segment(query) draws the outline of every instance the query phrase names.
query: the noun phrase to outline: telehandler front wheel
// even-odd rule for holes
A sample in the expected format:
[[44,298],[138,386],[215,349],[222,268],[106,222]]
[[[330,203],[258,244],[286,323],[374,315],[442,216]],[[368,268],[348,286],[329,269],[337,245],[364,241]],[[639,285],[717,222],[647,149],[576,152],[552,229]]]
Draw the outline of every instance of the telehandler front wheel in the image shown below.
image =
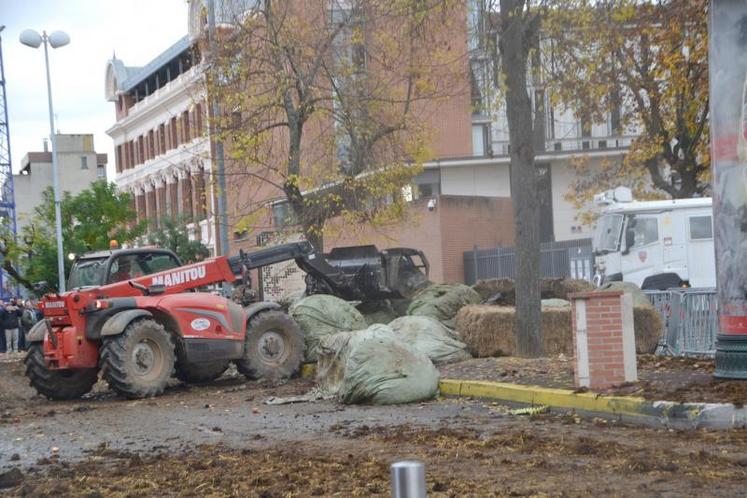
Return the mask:
[[269,380],[279,380],[289,378],[298,374],[304,355],[305,348],[303,334],[300,328],[288,314],[280,311],[271,310],[262,312],[251,318],[248,325],[243,358],[236,362],[238,371],[251,380],[261,378]]
[[112,389],[122,396],[133,399],[152,397],[162,393],[173,373],[175,361],[174,344],[171,337],[161,324],[153,320],[143,319],[129,324],[122,334],[106,339],[101,347],[100,362],[103,377]]
[[98,372],[96,368],[71,370],[50,370],[45,364],[42,343],[32,343],[29,347],[25,360],[26,374],[30,381],[31,386],[35,388],[37,392],[52,400],[70,400],[77,399],[90,391],[98,378]]

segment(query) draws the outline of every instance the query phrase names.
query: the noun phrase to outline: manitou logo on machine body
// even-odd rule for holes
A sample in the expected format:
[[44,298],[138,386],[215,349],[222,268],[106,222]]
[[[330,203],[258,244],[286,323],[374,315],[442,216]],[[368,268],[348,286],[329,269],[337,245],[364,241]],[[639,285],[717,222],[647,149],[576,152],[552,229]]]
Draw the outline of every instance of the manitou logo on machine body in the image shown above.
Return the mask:
[[206,277],[206,269],[205,265],[202,265],[173,272],[163,275],[154,276],[151,285],[164,285],[167,287],[195,281]]

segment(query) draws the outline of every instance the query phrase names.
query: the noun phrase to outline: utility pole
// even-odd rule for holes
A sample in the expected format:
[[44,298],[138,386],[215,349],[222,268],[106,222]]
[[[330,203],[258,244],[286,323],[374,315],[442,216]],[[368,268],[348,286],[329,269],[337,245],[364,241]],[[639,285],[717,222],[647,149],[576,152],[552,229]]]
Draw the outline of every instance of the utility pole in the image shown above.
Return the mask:
[[[229,250],[226,190],[224,151],[223,143],[218,136],[220,131],[217,120],[220,115],[220,106],[218,98],[208,85],[209,96],[211,103],[212,113],[215,124],[211,127],[211,135],[215,148],[215,164],[214,173],[217,180],[217,202],[219,238],[218,255],[228,255]],[[207,0],[208,20],[208,32],[210,56],[210,62],[215,66],[217,59],[217,48],[215,10],[215,0]]]
[[744,57],[747,45],[744,33],[744,21],[747,17],[747,4],[742,0],[712,0],[709,9],[709,47],[711,154],[713,177],[714,237],[716,257],[719,323],[715,359],[715,377],[747,379],[747,260],[747,153],[745,101],[747,97],[747,61]]

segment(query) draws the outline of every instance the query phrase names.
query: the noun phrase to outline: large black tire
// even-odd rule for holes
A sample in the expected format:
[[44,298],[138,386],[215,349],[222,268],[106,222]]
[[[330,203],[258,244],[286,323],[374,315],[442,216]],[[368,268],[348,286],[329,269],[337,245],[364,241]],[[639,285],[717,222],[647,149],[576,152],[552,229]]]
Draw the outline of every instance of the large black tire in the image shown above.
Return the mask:
[[262,378],[275,381],[290,378],[298,374],[304,355],[305,345],[302,331],[295,321],[286,313],[274,310],[261,312],[250,319],[247,329],[243,359],[236,362],[238,371],[251,380]]
[[177,362],[175,370],[175,374],[176,378],[184,382],[197,384],[210,382],[217,379],[227,370],[229,363],[225,362],[195,363],[187,363]]
[[664,274],[653,275],[648,277],[642,282],[641,289],[644,290],[668,290],[668,289],[681,287],[684,283],[677,274],[671,273],[662,273]]
[[77,399],[90,391],[98,379],[98,372],[97,368],[70,370],[51,370],[47,368],[44,359],[42,343],[33,343],[29,346],[25,360],[26,374],[30,381],[31,386],[35,388],[38,393],[52,400],[68,400]]
[[162,393],[173,373],[175,361],[174,344],[171,337],[161,324],[151,319],[145,319],[130,323],[122,334],[106,339],[101,349],[100,362],[103,377],[112,389],[122,396],[133,399],[152,397]]

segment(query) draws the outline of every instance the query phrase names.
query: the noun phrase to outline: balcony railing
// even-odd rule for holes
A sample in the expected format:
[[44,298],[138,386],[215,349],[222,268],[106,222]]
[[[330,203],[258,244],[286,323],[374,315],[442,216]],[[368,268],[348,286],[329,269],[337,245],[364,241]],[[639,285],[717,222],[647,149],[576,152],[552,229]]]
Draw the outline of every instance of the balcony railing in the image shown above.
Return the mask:
[[[549,140],[545,141],[545,150],[535,150],[535,154],[539,154],[568,153],[622,149],[628,148],[636,137],[634,136],[607,136],[605,137],[580,137]],[[493,154],[496,156],[510,155],[510,144],[506,141],[492,141]]]

